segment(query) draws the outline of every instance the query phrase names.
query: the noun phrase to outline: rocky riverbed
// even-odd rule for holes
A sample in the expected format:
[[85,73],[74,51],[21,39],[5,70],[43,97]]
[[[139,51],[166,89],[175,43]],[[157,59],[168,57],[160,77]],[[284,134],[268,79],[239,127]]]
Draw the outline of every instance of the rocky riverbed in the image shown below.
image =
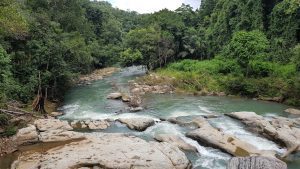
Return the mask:
[[[12,138],[11,142],[17,143],[16,152],[0,158],[0,169],[16,168],[76,168],[159,168],[232,169],[257,168],[266,169],[281,168],[298,169],[300,158],[298,144],[299,117],[295,108],[291,109],[281,104],[230,97],[195,96],[174,94],[171,86],[154,87],[155,84],[149,86],[139,83],[130,85],[135,78],[145,73],[143,69],[135,68],[128,68],[98,81],[94,81],[90,85],[74,87],[66,96],[64,105],[58,111],[64,114],[53,113],[53,115],[63,115],[56,117],[59,119],[37,119],[21,130]],[[139,111],[130,111],[134,108]]]

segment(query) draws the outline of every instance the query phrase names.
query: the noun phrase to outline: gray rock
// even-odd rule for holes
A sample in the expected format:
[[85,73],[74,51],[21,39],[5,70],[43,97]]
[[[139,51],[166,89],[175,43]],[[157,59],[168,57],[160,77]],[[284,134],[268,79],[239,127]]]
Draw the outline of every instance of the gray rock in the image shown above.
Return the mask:
[[122,97],[122,93],[118,92],[114,93],[110,93],[107,97],[107,99],[121,99]]
[[52,112],[51,111],[50,116],[55,117],[61,116],[65,113],[61,112]]
[[104,134],[100,137],[88,136],[87,139],[76,142],[70,143],[60,147],[51,149],[45,152],[38,152],[30,154],[22,154],[13,164],[11,168],[14,169],[37,169],[39,168],[43,169],[50,168],[55,169],[78,168],[84,167],[95,168],[117,168],[128,169],[135,168],[156,169],[160,168],[167,169],[187,169],[191,168],[191,165],[185,154],[176,147],[166,143],[149,142],[133,136],[127,136],[119,134]]
[[285,110],[285,112],[296,115],[300,115],[300,110],[292,108],[289,108]]
[[182,139],[178,136],[170,134],[157,134],[159,135],[155,135],[155,139],[161,142],[166,142],[175,146],[182,150],[191,151],[197,152],[197,151],[196,147],[193,146],[187,143]]
[[15,142],[19,145],[25,144],[34,143],[38,142],[38,133],[35,126],[33,125],[28,125],[28,127],[20,129],[18,131],[14,139]]
[[143,107],[132,107],[128,110],[131,112],[138,112],[143,110]]
[[73,130],[73,128],[69,125],[67,121],[63,121],[56,119],[39,119],[34,122],[34,123],[38,130],[41,131],[55,130],[59,129],[64,130]]
[[[298,123],[297,119],[292,119],[281,117],[273,117],[270,119],[265,118],[253,112],[234,112],[227,115],[233,118],[238,119],[240,120],[250,128],[255,131],[270,139],[275,141],[279,143],[284,143],[287,148],[291,149],[299,145],[300,145],[300,128],[297,127]],[[295,151],[300,151],[299,149]]]
[[133,130],[143,131],[147,129],[147,128],[151,126],[155,123],[153,119],[149,118],[121,118],[116,120],[127,125],[127,127]]
[[264,157],[258,156],[254,156],[252,157],[235,157],[230,160],[228,164],[227,169],[287,169],[287,164],[275,158]]
[[81,133],[71,131],[61,130],[48,130],[50,131],[41,132],[39,136],[39,140],[42,142],[52,142],[69,141],[76,140],[85,138],[83,134]]
[[186,134],[188,138],[189,137],[198,141],[199,142],[203,143],[205,145],[220,149],[226,152],[235,156],[240,156],[245,157],[243,156],[258,155],[274,157],[275,156],[275,152],[271,151],[261,151],[259,150],[254,146],[233,136],[234,135],[227,134],[213,127],[203,118],[197,118],[197,119],[193,121],[196,122],[199,127],[198,129],[191,131]]
[[103,120],[93,120],[95,121],[91,121],[88,125],[89,129],[94,130],[99,129],[103,130],[108,128],[110,125],[107,121]]

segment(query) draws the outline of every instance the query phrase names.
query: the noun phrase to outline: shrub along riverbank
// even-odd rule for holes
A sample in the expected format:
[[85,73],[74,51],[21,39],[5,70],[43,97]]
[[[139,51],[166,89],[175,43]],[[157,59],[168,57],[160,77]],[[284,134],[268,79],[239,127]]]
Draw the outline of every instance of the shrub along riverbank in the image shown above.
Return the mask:
[[[165,76],[173,78],[172,82],[173,86],[182,91],[203,93],[204,94],[210,92],[224,92],[227,94],[239,95],[249,97],[282,102],[290,105],[299,106],[300,104],[300,74],[297,72],[294,64],[283,65],[279,65],[275,63],[267,63],[263,66],[268,66],[267,76],[262,76],[256,77],[253,75],[247,75],[250,77],[245,77],[241,72],[241,68],[233,61],[228,62],[218,59],[214,59],[212,60],[201,61],[193,60],[185,60],[175,63],[170,64],[166,68],[157,70],[156,73],[160,76]],[[254,71],[262,66],[257,64],[251,67],[251,72]]]
[[232,39],[214,59],[201,61],[193,60],[185,60],[175,63],[170,64],[165,68],[157,71],[160,75],[173,77],[175,78],[174,85],[175,87],[189,91],[215,91],[217,92],[224,91],[229,94],[239,95],[258,98],[265,100],[269,100],[283,102],[290,105],[299,106],[300,104],[300,75],[299,68],[300,46],[298,45],[294,48],[291,57],[291,61],[285,63],[272,61],[271,58],[270,48],[268,40],[264,34],[258,31],[251,31],[249,32],[241,31],[234,34]]

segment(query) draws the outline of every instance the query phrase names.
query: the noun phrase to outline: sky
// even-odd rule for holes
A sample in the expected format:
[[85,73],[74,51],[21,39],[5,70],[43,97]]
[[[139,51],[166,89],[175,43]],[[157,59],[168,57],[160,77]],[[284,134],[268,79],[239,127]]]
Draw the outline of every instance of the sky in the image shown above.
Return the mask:
[[166,8],[170,10],[174,10],[181,6],[182,3],[188,4],[192,6],[195,9],[199,7],[200,5],[200,1],[202,0],[104,0],[110,2],[113,6],[114,7],[125,10],[136,11],[139,13],[150,13],[158,11],[162,9]]

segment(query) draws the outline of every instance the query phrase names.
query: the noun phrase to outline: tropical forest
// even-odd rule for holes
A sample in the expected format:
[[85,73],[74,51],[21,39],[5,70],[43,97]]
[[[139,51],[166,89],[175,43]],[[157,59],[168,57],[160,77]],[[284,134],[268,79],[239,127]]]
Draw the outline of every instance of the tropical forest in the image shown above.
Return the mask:
[[107,0],[0,0],[0,169],[131,169],[135,168],[158,169],[300,169],[300,0],[294,0]]

